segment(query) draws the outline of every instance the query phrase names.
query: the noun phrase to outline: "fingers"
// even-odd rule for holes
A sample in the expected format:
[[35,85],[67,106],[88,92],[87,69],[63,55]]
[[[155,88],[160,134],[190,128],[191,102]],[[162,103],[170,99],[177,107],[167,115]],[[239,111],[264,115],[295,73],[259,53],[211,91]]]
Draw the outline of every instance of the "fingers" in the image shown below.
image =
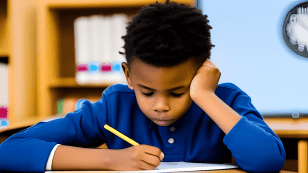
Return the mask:
[[208,59],[202,64],[205,65],[216,68],[218,67],[210,60]]
[[160,165],[161,161],[164,157],[164,155],[162,151],[158,148],[153,146],[143,145],[141,145],[142,149],[143,150],[145,154],[143,155],[142,159],[141,159],[143,163],[139,166],[141,166],[141,169],[153,169]]
[[164,157],[164,153],[162,151],[159,156],[160,160],[162,161]]
[[114,153],[110,156],[111,160],[110,163],[112,170],[132,171],[141,170],[150,170],[154,169],[158,166],[160,165],[161,161],[164,157],[164,155],[160,149],[154,146],[144,145],[137,145],[123,149],[119,150],[112,151],[114,152],[118,152],[119,153]]
[[121,157],[122,160],[123,158],[123,170],[150,170],[154,169],[158,166],[160,165],[161,161],[164,157],[164,155],[160,149],[156,147],[148,145],[137,145],[124,149],[121,150],[123,154],[121,155],[126,157]]
[[146,153],[153,156],[157,157],[161,160],[159,161],[163,160],[164,156],[164,154],[159,148],[151,146],[145,146],[147,147],[147,151],[146,149],[145,152]]
[[140,165],[140,168],[143,169],[154,169],[159,166],[161,162],[157,157],[149,155],[145,156],[141,161],[142,161]]

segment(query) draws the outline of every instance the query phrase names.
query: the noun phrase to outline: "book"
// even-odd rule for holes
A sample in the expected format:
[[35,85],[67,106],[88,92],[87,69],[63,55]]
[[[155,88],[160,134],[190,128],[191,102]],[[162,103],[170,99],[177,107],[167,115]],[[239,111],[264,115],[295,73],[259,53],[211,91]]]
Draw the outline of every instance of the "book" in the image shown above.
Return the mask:
[[0,128],[7,127],[9,123],[8,122],[7,118],[8,110],[8,65],[3,63],[0,63]]
[[118,52],[123,50],[124,42],[121,37],[126,34],[126,26],[128,21],[128,17],[124,14],[116,14],[114,15],[105,16],[99,15],[94,15],[86,17],[84,16],[77,18],[74,22],[75,51],[76,73],[76,82],[79,84],[88,84],[111,83],[126,83],[125,76],[123,72],[122,73],[121,63],[126,61],[124,55],[120,55]]
[[88,67],[90,56],[90,49],[91,47],[89,38],[88,34],[89,26],[88,24],[89,22],[87,17],[78,17],[74,22],[74,33],[75,53],[75,63],[77,68],[76,71],[76,82],[79,83],[86,83],[89,78],[89,65]]

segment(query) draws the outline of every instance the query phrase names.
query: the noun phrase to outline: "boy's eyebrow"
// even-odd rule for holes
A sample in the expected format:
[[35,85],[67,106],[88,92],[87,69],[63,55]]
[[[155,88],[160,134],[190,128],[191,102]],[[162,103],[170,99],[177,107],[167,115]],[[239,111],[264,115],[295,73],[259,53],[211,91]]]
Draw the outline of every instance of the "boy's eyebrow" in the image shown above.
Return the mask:
[[[148,90],[156,91],[156,90],[149,87],[145,86],[141,84],[138,84],[138,86]],[[169,91],[181,89],[186,87],[184,86],[179,86],[177,87],[176,87],[166,90]]]

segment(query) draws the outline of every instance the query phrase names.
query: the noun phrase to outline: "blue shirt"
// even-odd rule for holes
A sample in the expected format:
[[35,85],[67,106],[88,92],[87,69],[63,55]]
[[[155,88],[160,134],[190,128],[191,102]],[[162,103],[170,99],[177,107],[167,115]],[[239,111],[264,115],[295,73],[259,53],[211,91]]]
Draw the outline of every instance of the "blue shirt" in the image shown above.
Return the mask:
[[285,151],[282,143],[278,136],[267,126],[260,114],[254,107],[249,96],[235,85],[230,83],[219,84],[215,92],[217,96],[236,111],[242,117],[239,121],[230,131],[227,135],[214,123],[206,113],[193,102],[187,112],[179,119],[174,123],[169,126],[159,126],[150,121],[141,111],[137,103],[134,91],[129,89],[126,85],[117,84],[110,87],[104,91],[101,99],[94,103],[88,101],[84,102],[80,110],[68,114],[63,118],[58,119],[48,122],[41,122],[29,128],[10,137],[0,145],[0,170],[7,171],[40,172],[44,172],[47,160],[52,149],[57,143],[65,145],[84,147],[97,147],[106,142],[109,149],[123,149],[131,146],[131,145],[103,128],[104,124],[107,124],[141,144],[145,144],[155,146],[161,149],[165,155],[163,161],[176,161],[216,163],[221,163],[231,159],[230,152],[231,152],[237,163],[243,170],[254,172],[267,172],[278,171],[282,168],[285,158]]

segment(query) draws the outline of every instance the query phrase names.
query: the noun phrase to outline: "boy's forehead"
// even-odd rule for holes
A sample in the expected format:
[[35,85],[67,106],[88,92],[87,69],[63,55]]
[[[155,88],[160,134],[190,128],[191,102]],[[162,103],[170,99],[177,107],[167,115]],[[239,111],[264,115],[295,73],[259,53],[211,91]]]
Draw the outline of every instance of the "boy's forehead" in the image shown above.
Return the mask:
[[171,88],[179,86],[186,86],[190,85],[190,83],[197,69],[195,67],[193,62],[191,61],[186,61],[178,65],[170,67],[156,67],[145,63],[140,60],[136,59],[135,59],[133,63],[131,64],[130,73],[132,80],[137,83],[155,89],[155,86],[161,89],[164,88],[164,89]]

